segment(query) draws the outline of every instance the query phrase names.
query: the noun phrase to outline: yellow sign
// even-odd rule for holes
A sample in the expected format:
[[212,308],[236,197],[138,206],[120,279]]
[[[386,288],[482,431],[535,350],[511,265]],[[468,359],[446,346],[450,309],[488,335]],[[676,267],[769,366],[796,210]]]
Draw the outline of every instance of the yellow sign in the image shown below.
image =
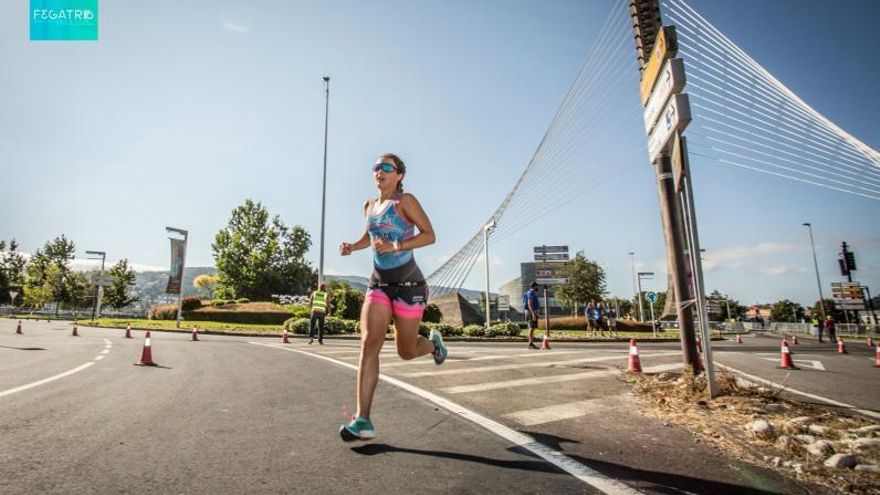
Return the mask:
[[664,26],[658,33],[651,55],[642,72],[642,79],[640,88],[641,100],[642,106],[646,105],[658,76],[665,61],[669,58],[673,58],[677,52],[677,47],[674,28],[669,26]]

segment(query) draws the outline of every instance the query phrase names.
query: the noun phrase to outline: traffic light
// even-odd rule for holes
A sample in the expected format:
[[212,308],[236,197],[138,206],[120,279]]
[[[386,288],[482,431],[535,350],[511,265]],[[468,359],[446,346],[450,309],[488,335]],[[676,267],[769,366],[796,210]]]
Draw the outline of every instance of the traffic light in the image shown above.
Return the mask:
[[848,271],[857,271],[854,255],[854,253],[848,251],[844,253],[844,257]]

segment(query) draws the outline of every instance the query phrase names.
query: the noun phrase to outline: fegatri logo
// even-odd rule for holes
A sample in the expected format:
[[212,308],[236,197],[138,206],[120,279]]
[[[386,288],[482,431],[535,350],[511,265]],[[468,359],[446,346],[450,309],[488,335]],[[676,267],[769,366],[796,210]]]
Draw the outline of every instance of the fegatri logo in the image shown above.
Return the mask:
[[30,0],[30,40],[98,40],[98,0]]

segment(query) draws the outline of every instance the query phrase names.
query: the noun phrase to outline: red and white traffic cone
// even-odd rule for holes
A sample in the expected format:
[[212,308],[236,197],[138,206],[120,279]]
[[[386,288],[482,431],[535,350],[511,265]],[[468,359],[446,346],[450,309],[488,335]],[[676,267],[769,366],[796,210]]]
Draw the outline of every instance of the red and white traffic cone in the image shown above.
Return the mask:
[[792,344],[794,345],[798,345],[798,340],[796,335],[793,335],[792,338]]
[[126,328],[125,338],[132,338],[131,333],[131,326],[129,323]]
[[78,326],[76,322],[74,322],[72,334],[72,336],[77,337],[79,336],[78,331]]
[[741,344],[743,343],[740,334],[737,334],[736,337],[736,342],[737,344]]
[[848,352],[845,347],[844,340],[843,342],[842,338],[838,338],[838,353],[841,354],[847,354]]
[[22,327],[22,323],[20,320],[17,325],[16,334],[23,334]]
[[551,350],[549,335],[545,334],[543,337],[542,342],[541,349]]
[[629,354],[629,358],[627,372],[630,373],[641,373],[642,371],[640,360],[638,353],[637,344],[636,339],[631,339],[630,343]]
[[134,364],[141,366],[158,366],[152,359],[151,344],[151,340],[150,331],[146,332],[145,340],[142,352],[141,360]]
[[287,344],[291,343],[290,342],[288,336],[288,330],[285,328],[283,332],[282,343]]
[[194,326],[192,330],[192,334],[191,339],[193,341],[199,341],[197,326]]
[[867,346],[870,347],[875,347],[874,341],[872,337],[873,336],[868,336],[867,339]]
[[876,367],[880,368],[880,345],[878,345],[876,346],[876,350],[875,367]]
[[794,366],[792,358],[792,353],[789,347],[787,340],[783,339],[781,343],[781,362],[779,368],[784,369],[799,369]]

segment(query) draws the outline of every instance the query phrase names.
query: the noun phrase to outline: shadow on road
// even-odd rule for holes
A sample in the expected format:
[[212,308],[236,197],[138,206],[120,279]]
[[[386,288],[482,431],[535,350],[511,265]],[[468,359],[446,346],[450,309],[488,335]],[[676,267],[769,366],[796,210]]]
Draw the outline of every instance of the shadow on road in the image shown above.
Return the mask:
[[32,351],[37,350],[41,351],[46,350],[45,348],[33,347],[19,347],[0,345],[0,348],[8,349],[13,350]]
[[505,460],[464,453],[441,451],[404,448],[385,444],[367,444],[350,449],[359,454],[369,456],[383,454],[399,453],[421,455],[439,458],[450,459],[483,464],[499,468],[524,470],[528,471],[561,474],[565,473],[543,460]]
[[[719,495],[775,495],[783,493],[797,493],[810,494],[809,490],[805,489],[800,492],[782,492],[770,489],[763,489],[709,480],[683,475],[639,469],[624,465],[579,456],[565,451],[561,444],[580,444],[581,442],[577,440],[539,432],[520,430],[520,432],[533,438],[539,443],[564,453],[570,458],[613,479],[623,481],[629,484],[644,483],[655,485],[650,488],[650,493],[674,494],[695,493]],[[754,484],[758,485],[778,487],[781,483],[776,480],[771,480],[761,471],[742,463],[737,463],[738,472]],[[512,449],[533,457],[532,453],[523,449]],[[789,485],[793,482],[786,480]]]

